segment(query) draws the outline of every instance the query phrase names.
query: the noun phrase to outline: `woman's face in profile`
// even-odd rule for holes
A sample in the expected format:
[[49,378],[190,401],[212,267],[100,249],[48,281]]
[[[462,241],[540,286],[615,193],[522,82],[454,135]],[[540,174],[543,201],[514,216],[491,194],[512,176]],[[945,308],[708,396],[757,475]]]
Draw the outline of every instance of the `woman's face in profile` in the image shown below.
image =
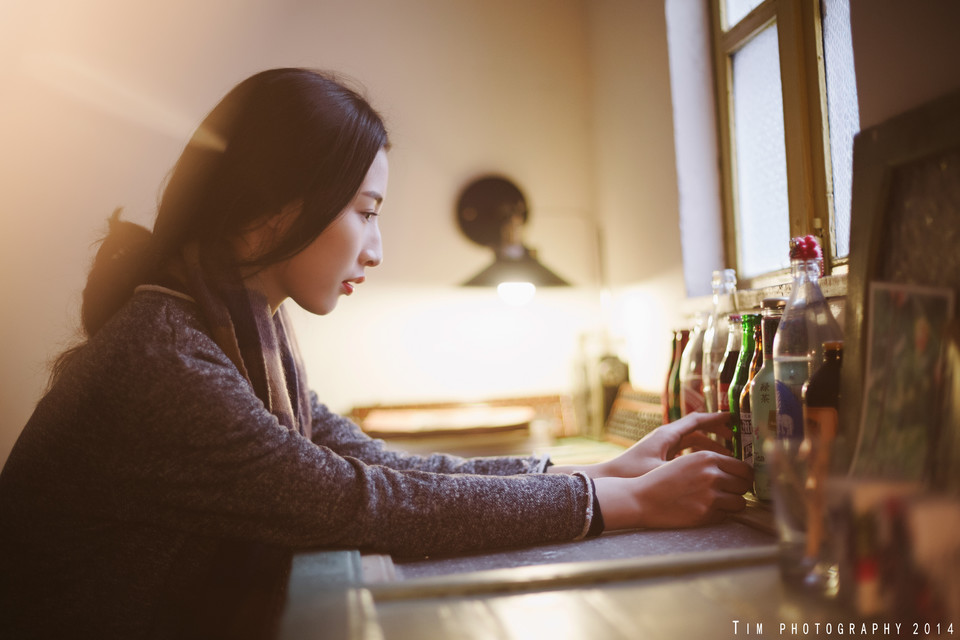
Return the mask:
[[318,315],[325,315],[334,309],[341,295],[351,295],[357,285],[365,280],[365,268],[378,266],[382,260],[381,236],[377,220],[386,194],[388,178],[388,163],[386,151],[381,149],[376,156],[354,198],[335,220],[305,249],[288,259],[270,266],[260,274],[260,283],[274,312],[285,299],[290,298],[305,310]]

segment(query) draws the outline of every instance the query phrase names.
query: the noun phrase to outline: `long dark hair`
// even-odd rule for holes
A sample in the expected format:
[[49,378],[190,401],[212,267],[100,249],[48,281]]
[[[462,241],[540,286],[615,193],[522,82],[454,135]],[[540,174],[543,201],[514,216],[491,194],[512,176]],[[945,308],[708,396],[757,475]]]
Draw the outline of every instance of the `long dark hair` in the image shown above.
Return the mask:
[[[81,318],[85,338],[92,337],[131,296],[137,285],[152,281],[167,260],[190,242],[204,247],[222,247],[233,238],[292,203],[302,201],[302,210],[268,251],[249,260],[248,266],[265,266],[291,257],[311,243],[353,199],[378,151],[390,143],[381,117],[356,90],[334,75],[306,69],[284,68],[261,72],[241,82],[226,95],[199,126],[171,172],[161,198],[152,234],[138,225],[120,220],[118,211],[111,217],[108,233],[97,252],[83,295]],[[54,365],[52,379],[56,378],[82,344],[63,354]]]

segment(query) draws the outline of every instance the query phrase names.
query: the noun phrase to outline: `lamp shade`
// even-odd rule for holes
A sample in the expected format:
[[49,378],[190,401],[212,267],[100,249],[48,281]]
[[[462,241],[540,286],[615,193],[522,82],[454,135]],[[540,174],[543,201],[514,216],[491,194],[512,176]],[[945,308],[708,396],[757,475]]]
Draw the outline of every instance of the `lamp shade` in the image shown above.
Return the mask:
[[463,286],[495,287],[506,282],[528,282],[538,287],[543,286],[570,286],[568,282],[539,262],[529,249],[522,247],[522,252],[515,256],[511,256],[504,252],[498,252],[494,262],[464,283]]

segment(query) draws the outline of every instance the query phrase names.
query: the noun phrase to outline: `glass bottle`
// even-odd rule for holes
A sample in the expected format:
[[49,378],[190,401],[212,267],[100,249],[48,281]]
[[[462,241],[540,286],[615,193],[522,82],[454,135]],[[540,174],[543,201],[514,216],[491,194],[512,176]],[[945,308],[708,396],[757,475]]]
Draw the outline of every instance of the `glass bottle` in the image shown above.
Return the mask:
[[698,411],[704,411],[705,405],[703,393],[702,366],[703,332],[704,314],[698,313],[695,320],[695,324],[681,358],[680,369],[680,410],[681,416]]
[[820,248],[813,236],[791,239],[790,253],[793,281],[791,292],[774,339],[773,354],[778,426],[778,437],[796,439],[803,438],[802,385],[808,381],[822,360],[822,343],[842,339],[842,333],[818,284],[822,259]]
[[741,315],[742,337],[740,352],[728,392],[729,411],[732,417],[730,426],[733,431],[733,442],[732,453],[739,459],[744,459],[743,445],[743,434],[740,413],[740,397],[744,388],[749,374],[750,362],[755,352],[754,338],[756,329],[759,325],[760,315],[753,313]]
[[752,409],[750,399],[750,391],[757,373],[764,363],[764,351],[760,318],[753,328],[754,350],[748,366],[748,374],[739,398],[741,431],[741,443],[742,459],[751,465],[755,466],[756,446],[755,428],[752,419]]
[[713,310],[707,321],[704,333],[702,378],[706,410],[711,413],[719,410],[719,396],[718,381],[719,369],[723,361],[729,333],[728,315],[731,310],[736,311],[736,275],[733,269],[714,270],[712,278]]
[[[804,415],[804,437],[798,454],[806,463],[805,503],[807,511],[806,556],[808,563],[815,564],[821,560],[821,547],[826,541],[824,527],[826,518],[825,485],[830,470],[832,445],[837,435],[839,422],[838,418],[843,341],[830,341],[823,344],[824,354],[823,364],[803,387]],[[821,575],[825,576],[836,571],[821,567]]]
[[668,401],[668,421],[671,422],[681,418],[680,385],[680,367],[682,354],[689,340],[689,329],[681,329],[676,332],[677,339],[676,352],[676,356],[670,374],[667,391]]
[[765,450],[765,443],[777,437],[776,404],[772,355],[773,342],[787,298],[766,298],[761,303],[762,314],[761,325],[764,357],[763,364],[755,375],[750,387],[750,396],[751,414],[754,437],[754,493],[759,500],[768,501],[772,499],[770,483],[770,471]]
[[742,339],[742,332],[741,315],[731,313],[728,317],[728,341],[718,375],[718,410],[722,412],[729,412],[729,398],[728,394],[729,386],[734,374],[739,356]]
[[671,421],[669,416],[670,400],[670,382],[673,369],[678,357],[678,353],[677,349],[678,343],[678,335],[676,331],[673,331],[671,340],[670,359],[665,376],[661,400],[662,414],[662,425]]

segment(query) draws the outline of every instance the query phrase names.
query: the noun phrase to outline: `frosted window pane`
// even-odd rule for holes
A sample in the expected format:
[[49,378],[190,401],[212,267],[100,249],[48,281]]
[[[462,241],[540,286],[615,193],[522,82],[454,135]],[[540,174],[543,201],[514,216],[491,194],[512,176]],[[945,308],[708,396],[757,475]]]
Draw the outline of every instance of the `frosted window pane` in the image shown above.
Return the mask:
[[744,277],[751,277],[788,267],[789,219],[783,113],[777,30],[775,23],[761,32],[732,56],[733,88],[734,136],[737,185],[737,218],[740,274]]
[[860,128],[850,25],[849,0],[822,0],[824,11],[822,30],[826,76],[828,112],[830,136],[836,232],[837,258],[849,255],[850,235],[853,138]]
[[735,25],[755,8],[761,4],[764,0],[726,0],[724,6],[725,26],[726,30]]

